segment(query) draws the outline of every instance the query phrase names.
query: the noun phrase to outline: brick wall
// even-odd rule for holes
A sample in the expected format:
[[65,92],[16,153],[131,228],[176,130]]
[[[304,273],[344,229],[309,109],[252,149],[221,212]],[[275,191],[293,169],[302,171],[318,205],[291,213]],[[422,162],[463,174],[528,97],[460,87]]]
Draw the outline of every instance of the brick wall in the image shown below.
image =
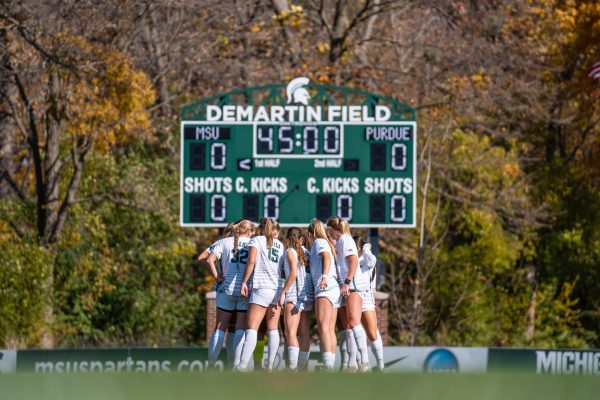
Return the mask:
[[375,295],[376,311],[378,328],[381,336],[383,344],[386,345],[389,343],[388,328],[388,312],[389,294],[377,291],[376,290]]
[[206,300],[207,304],[206,311],[207,315],[206,316],[206,340],[207,346],[210,339],[210,337],[215,327],[216,319],[216,294],[215,290],[210,292],[206,293]]

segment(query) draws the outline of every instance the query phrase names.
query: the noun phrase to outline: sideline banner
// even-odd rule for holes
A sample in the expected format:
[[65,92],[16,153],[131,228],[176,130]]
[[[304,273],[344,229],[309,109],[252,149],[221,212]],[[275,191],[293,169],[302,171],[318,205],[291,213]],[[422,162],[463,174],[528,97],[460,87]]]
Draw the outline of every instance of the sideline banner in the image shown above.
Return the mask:
[[[20,372],[31,373],[114,372],[202,372],[207,368],[208,360],[207,348],[189,348],[139,348],[93,349],[31,350],[0,350],[3,356],[0,362],[0,373]],[[386,369],[391,372],[485,372],[487,364],[487,348],[385,347],[384,352]],[[318,346],[312,346],[309,364],[309,371],[317,371],[323,368]],[[281,345],[275,360],[275,369],[281,370],[285,368],[283,348]],[[223,351],[215,367],[221,370],[225,368],[227,352]],[[375,358],[370,353],[370,365],[377,366]],[[336,368],[340,365],[339,352],[336,357]],[[263,358],[263,365],[266,365],[267,356],[266,351]]]
[[596,349],[586,350],[556,349],[514,349],[490,348],[488,354],[488,372],[519,372],[539,374],[566,375],[600,375],[600,350]]
[[17,350],[8,350],[0,349],[0,374],[4,373],[8,373],[15,372],[16,368]]
[[[12,371],[1,371],[4,372],[51,373],[89,372],[200,372],[206,369],[208,352],[206,348],[131,348],[109,349],[29,350],[16,351],[16,360]],[[221,352],[223,356],[216,364],[216,368],[223,369],[226,361],[225,352]]]
[[[418,347],[390,346],[384,348],[384,358],[386,370],[390,372],[430,372],[434,373],[455,372],[479,373],[490,372],[517,372],[533,374],[572,375],[600,375],[600,350],[544,349],[524,349],[449,347]],[[208,362],[208,352],[206,348],[136,348],[90,349],[30,350],[0,350],[0,373],[23,372],[28,373],[117,372],[201,372],[206,370]],[[312,346],[308,367],[310,371],[318,371],[323,367],[318,346]],[[285,367],[283,346],[280,346],[275,362],[275,369],[283,370]],[[225,349],[215,367],[220,370],[225,369],[227,362]],[[377,366],[376,360],[370,351],[370,365]],[[339,352],[336,357],[336,368],[340,367],[340,357]],[[266,366],[267,352],[266,346],[262,364]]]

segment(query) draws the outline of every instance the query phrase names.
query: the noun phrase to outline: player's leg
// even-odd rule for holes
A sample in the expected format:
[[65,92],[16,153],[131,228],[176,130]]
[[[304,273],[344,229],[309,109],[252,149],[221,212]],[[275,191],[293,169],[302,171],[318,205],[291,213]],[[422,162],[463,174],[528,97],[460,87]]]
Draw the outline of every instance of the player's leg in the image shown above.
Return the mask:
[[287,341],[288,365],[290,369],[294,370],[297,368],[299,352],[300,351],[298,339],[297,335],[301,317],[301,313],[294,303],[289,302],[284,304],[284,316],[285,334]]
[[228,328],[231,317],[232,317],[233,311],[217,308],[216,312],[217,311],[215,328],[210,338],[208,352],[208,365],[212,368],[215,364],[219,356],[221,350],[223,346],[223,342],[225,337],[225,332]]
[[337,345],[337,337],[335,331],[336,324],[339,307],[332,307],[329,314],[329,328],[331,355],[332,360],[331,361],[331,369],[333,370],[335,362],[335,358]]
[[378,330],[377,323],[377,319],[375,310],[369,310],[367,311],[363,311],[362,318],[362,322],[368,337],[369,341],[371,341],[371,349],[376,358],[379,370],[383,371],[385,367],[383,355],[383,346],[381,336]]
[[239,366],[239,369],[246,370],[250,359],[254,351],[257,341],[257,332],[266,313],[267,307],[254,303],[250,303],[248,308],[247,319],[247,324],[248,328],[245,334],[245,341],[242,349]]
[[233,364],[236,368],[240,363],[243,346],[245,342],[245,335],[247,328],[248,330],[247,319],[248,299],[240,296],[238,300],[238,310],[236,314],[236,325],[234,345],[234,359]]
[[[320,343],[320,347],[323,359],[323,367],[325,370],[329,370],[333,369],[335,358],[335,348],[336,344],[335,333],[335,318],[332,326],[331,319],[333,312],[333,306],[331,301],[326,297],[317,297],[315,302],[316,308],[317,325],[319,333]],[[331,333],[333,330],[333,339]]]
[[298,370],[303,371],[307,370],[309,355],[310,357],[310,332],[312,307],[311,305],[310,310],[305,310],[301,312],[300,321],[298,329],[299,345]]
[[362,295],[358,292],[351,292],[346,299],[348,324],[353,333],[357,349],[361,356],[362,365],[361,367],[363,371],[369,371],[369,358],[366,333],[361,323],[362,309]]
[[262,371],[263,369],[262,361],[264,356],[265,338],[267,330],[266,320],[263,318],[259,327],[257,334],[257,343],[253,355],[254,371]]
[[[337,320],[339,321],[338,328],[340,332],[340,339],[345,341],[344,345],[346,356],[346,360],[342,354],[342,370],[355,371],[357,370],[357,348],[353,332],[351,328],[348,316],[348,310],[347,306],[341,306],[338,312],[338,316]],[[342,345],[340,342],[340,349],[342,352]]]
[[236,324],[236,317],[237,313],[234,311],[230,320],[228,328],[226,332],[225,343],[227,354],[227,367],[231,369],[235,364],[234,362],[235,358],[235,346]]
[[281,307],[277,304],[272,304],[267,308],[266,319],[267,326],[268,346],[268,359],[267,370],[272,371],[279,347],[280,343],[279,326],[279,319],[281,312]]

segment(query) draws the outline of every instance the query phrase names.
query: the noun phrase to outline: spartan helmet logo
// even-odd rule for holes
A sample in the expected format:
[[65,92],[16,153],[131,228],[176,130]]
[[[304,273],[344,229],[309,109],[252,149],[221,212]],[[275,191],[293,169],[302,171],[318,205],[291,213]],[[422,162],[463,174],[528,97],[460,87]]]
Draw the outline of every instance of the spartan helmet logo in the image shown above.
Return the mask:
[[305,77],[299,77],[292,80],[288,83],[286,91],[287,93],[287,100],[288,104],[293,103],[299,103],[307,106],[310,98],[308,91],[303,87],[309,83],[309,79]]

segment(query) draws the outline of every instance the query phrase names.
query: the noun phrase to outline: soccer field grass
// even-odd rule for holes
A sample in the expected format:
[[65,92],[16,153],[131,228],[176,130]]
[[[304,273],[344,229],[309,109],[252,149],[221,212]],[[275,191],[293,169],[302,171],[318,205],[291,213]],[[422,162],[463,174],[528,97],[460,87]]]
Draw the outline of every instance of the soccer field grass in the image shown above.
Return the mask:
[[560,376],[469,374],[395,374],[283,373],[255,373],[243,374],[217,372],[195,373],[132,374],[128,373],[102,374],[15,374],[0,376],[0,398],[13,400],[20,399],[108,399],[112,400],[173,399],[280,399],[285,400],[304,399],[359,399],[363,400],[388,399],[403,399],[460,400],[471,399],[486,400],[497,399],[524,400],[543,399],[572,400],[597,398],[600,391],[600,378],[585,376]]

